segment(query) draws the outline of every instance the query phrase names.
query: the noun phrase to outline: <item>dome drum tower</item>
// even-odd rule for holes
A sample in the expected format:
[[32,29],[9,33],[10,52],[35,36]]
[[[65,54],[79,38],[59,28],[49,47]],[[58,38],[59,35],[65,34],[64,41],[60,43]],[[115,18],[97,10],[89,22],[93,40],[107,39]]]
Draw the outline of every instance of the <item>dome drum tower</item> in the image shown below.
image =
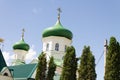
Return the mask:
[[72,40],[73,35],[71,31],[63,27],[60,21],[60,14],[61,10],[59,8],[58,11],[58,19],[55,25],[44,30],[42,34],[43,49],[43,52],[46,53],[47,57],[47,61],[49,61],[50,57],[53,56],[55,60],[55,62],[58,64],[56,65],[61,65],[64,57],[67,46],[71,46]]
[[29,49],[29,45],[26,43],[25,44],[24,37],[24,30],[23,28],[22,39],[14,44],[13,47],[15,55],[15,58],[13,62],[12,61],[12,65],[16,65],[25,64],[25,60],[26,54],[27,54]]

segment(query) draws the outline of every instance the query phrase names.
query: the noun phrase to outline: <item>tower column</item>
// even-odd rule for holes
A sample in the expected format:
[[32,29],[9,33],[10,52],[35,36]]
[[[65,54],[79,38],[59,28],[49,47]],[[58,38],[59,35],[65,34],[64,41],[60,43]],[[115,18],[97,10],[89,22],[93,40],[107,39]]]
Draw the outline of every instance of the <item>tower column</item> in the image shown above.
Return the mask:
[[22,32],[22,36],[21,40],[17,42],[13,45],[13,49],[15,54],[15,58],[13,62],[12,61],[12,65],[16,65],[25,64],[25,60],[26,54],[27,54],[29,49],[29,46],[26,42],[25,44],[24,38],[24,34],[25,30],[23,28]]
[[64,27],[61,23],[60,20],[61,15],[60,13],[62,12],[60,8],[56,9],[58,10],[58,18],[56,24],[55,24],[51,27],[45,29],[42,34],[43,49],[44,54],[45,52],[47,56],[47,60],[49,61],[50,57],[53,56],[56,64],[60,66],[62,66],[63,60],[65,53],[66,46],[70,46],[72,42],[73,35],[71,31],[65,28]]

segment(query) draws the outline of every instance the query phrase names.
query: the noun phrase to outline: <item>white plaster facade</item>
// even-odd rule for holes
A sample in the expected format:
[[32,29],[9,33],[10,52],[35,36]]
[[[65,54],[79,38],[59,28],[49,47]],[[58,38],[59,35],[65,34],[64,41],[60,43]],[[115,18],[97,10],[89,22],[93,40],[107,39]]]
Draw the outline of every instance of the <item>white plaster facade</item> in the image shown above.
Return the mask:
[[20,59],[21,61],[25,61],[26,54],[29,53],[27,51],[23,50],[14,50],[15,55],[15,59]]
[[[15,53],[14,58],[16,60],[20,60],[21,62],[25,62],[26,55],[28,52],[24,50],[21,50],[17,49],[15,50],[14,51],[14,55]],[[14,63],[12,63],[12,65],[17,65]]]
[[65,53],[66,48],[67,46],[71,46],[72,40],[68,39],[64,37],[54,36],[48,36],[50,37],[46,37],[42,38],[43,46],[43,52],[47,54],[47,60],[49,60],[52,55],[55,59],[59,60],[62,60]]

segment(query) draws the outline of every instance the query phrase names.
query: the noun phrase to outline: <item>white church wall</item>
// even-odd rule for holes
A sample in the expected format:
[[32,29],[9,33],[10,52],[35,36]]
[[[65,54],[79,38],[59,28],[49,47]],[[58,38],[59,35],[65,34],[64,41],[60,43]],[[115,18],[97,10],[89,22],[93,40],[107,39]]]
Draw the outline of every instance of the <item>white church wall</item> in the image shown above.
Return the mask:
[[50,36],[51,37],[46,37],[42,39],[43,45],[43,51],[46,51],[46,46],[48,42],[49,44],[49,49],[50,51],[54,51],[55,49],[55,44],[58,43],[59,43],[59,51],[65,51],[65,45],[68,46],[70,46],[72,42],[72,40],[70,40],[64,37]]
[[19,49],[15,50],[14,51],[15,55],[15,59],[18,59],[22,61],[25,61],[25,56],[26,58],[27,51],[21,50],[17,50]]
[[[65,50],[66,46],[70,46],[72,42],[73,41],[64,37],[52,36],[48,37],[46,37],[42,39],[43,45],[43,53],[44,51],[47,55],[47,60],[49,60],[52,55],[55,59],[59,60],[62,60],[64,56],[65,52]],[[56,44],[60,45],[58,46],[58,50],[55,50],[56,46],[55,48]],[[48,44],[49,44],[49,45],[48,46]]]

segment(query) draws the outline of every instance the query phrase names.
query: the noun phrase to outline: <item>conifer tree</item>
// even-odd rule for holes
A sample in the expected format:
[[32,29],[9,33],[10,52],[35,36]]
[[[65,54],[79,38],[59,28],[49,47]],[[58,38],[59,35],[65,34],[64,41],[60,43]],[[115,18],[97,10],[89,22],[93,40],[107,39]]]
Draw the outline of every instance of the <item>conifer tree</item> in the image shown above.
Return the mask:
[[47,79],[45,80],[54,80],[55,71],[56,69],[56,65],[54,61],[54,59],[55,58],[51,57],[49,63],[48,71],[47,75]]
[[110,40],[108,47],[108,51],[106,55],[106,60],[105,73],[104,80],[120,80],[120,47],[119,43],[116,39],[115,37],[111,37]]
[[87,48],[85,45],[80,59],[80,65],[78,71],[79,75],[78,73],[78,80],[96,80],[96,76],[95,67],[95,62],[94,55],[93,57],[91,50],[90,52],[90,47],[88,46]]
[[42,52],[38,58],[38,64],[36,74],[35,80],[45,80],[46,76],[46,68],[47,66],[46,57],[45,53]]
[[76,55],[75,50],[73,46],[69,47],[67,47],[66,54],[65,53],[63,64],[62,73],[60,77],[60,80],[76,80],[76,76],[77,64]]

